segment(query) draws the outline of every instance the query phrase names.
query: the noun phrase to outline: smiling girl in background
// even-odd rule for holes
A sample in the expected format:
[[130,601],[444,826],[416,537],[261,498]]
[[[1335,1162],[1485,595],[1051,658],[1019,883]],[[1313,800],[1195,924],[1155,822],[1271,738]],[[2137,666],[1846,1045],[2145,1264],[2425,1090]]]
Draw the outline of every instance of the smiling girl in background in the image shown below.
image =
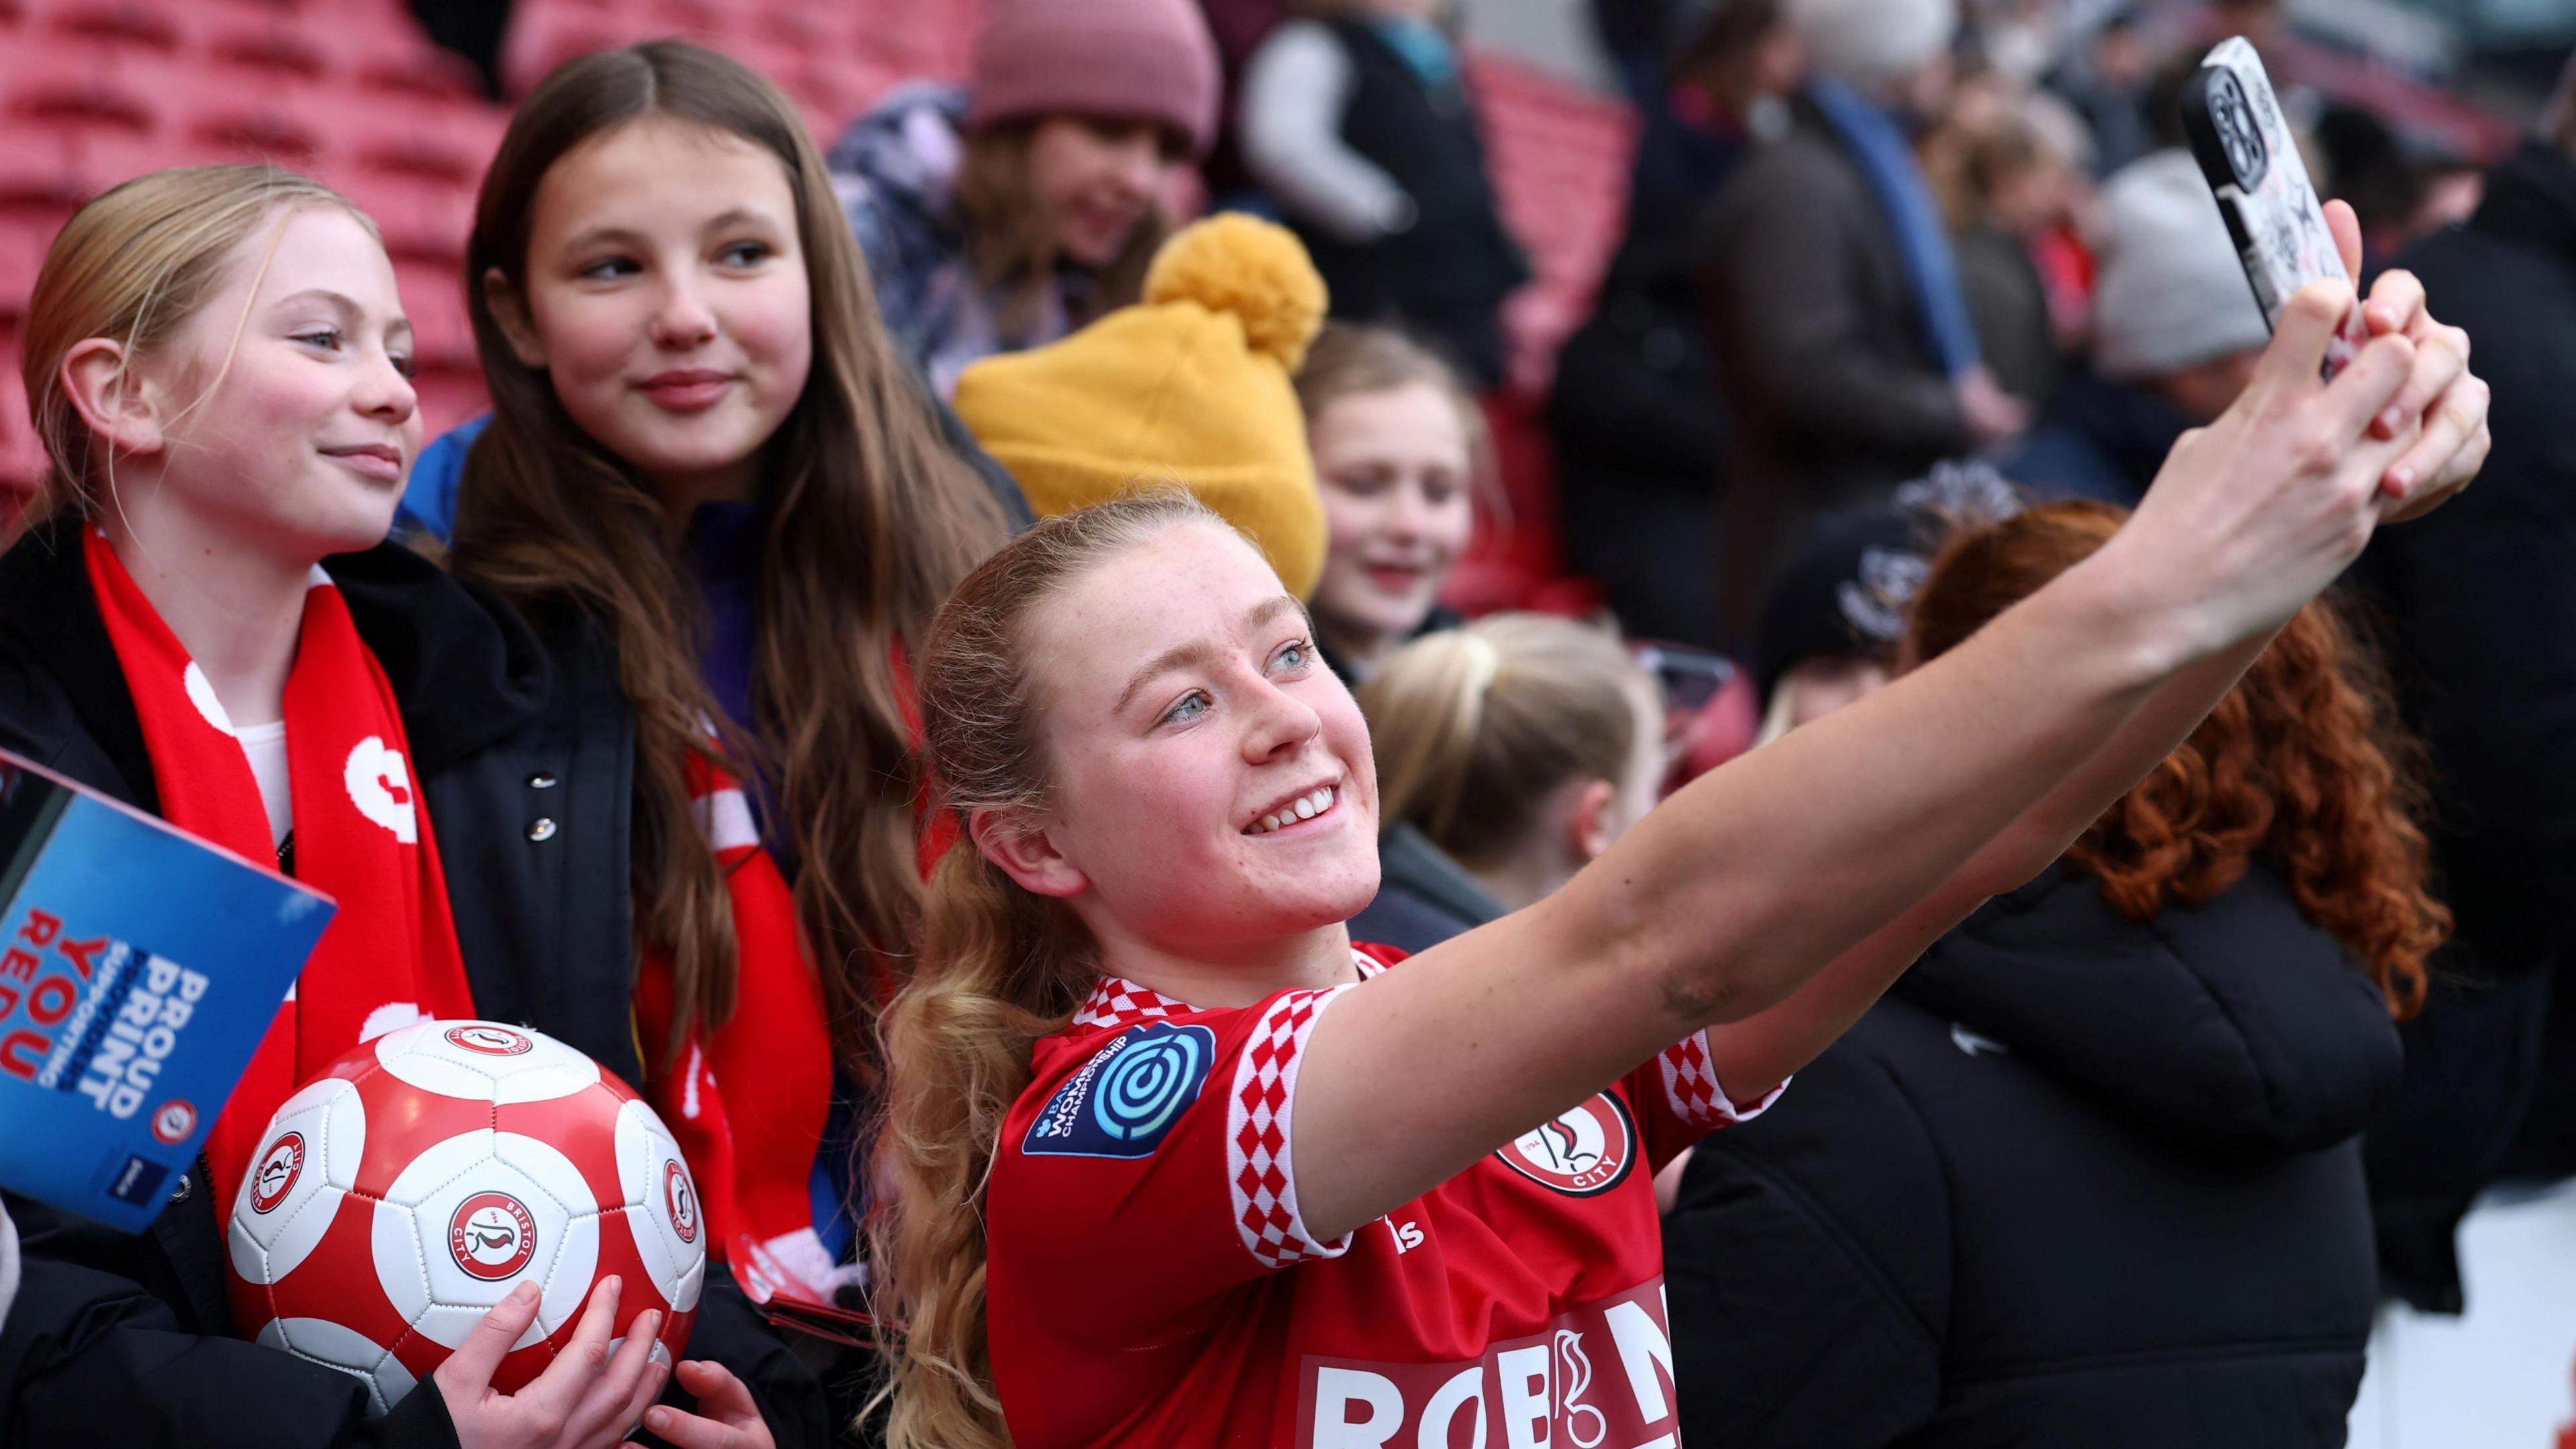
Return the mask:
[[1474,523],[1473,488],[1486,462],[1485,417],[1455,371],[1429,350],[1389,327],[1336,323],[1322,330],[1295,379],[1329,530],[1323,573],[1311,600],[1321,654],[1347,682],[1363,680],[1394,650],[1424,632],[1458,622],[1438,606],[1438,595],[1471,539]]
[[963,367],[981,357],[1053,342],[1093,318],[1137,300],[1147,264],[1168,228],[1162,201],[1175,172],[1208,150],[1216,127],[1220,62],[1204,20],[1190,0],[1000,0],[979,36],[969,85],[962,89],[925,84],[901,87],[843,134],[829,156],[833,183],[866,257],[887,330],[946,397]]
[[613,909],[617,939],[644,943],[632,990],[650,1096],[698,1166],[715,1255],[731,1259],[745,1236],[819,1296],[853,1276],[843,1265],[862,1191],[846,1169],[875,1071],[873,1016],[917,938],[920,886],[909,666],[939,599],[1004,533],[990,494],[936,439],[928,411],[877,321],[861,259],[791,102],[742,64],[683,43],[659,42],[571,61],[520,105],[484,183],[467,258],[472,312],[495,417],[467,458],[452,563],[519,604],[596,703],[575,725],[626,777],[590,800],[553,799],[543,851],[619,861],[632,889]]

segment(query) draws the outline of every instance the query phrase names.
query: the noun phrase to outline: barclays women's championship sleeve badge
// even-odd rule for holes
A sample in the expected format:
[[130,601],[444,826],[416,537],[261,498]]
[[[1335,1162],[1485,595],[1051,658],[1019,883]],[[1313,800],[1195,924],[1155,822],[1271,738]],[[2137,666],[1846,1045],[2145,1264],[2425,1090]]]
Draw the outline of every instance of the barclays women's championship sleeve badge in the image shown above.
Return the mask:
[[1048,1100],[1024,1139],[1023,1154],[1137,1158],[1149,1155],[1197,1098],[1215,1064],[1216,1040],[1213,1031],[1203,1026],[1156,1023],[1132,1027],[1102,1048]]

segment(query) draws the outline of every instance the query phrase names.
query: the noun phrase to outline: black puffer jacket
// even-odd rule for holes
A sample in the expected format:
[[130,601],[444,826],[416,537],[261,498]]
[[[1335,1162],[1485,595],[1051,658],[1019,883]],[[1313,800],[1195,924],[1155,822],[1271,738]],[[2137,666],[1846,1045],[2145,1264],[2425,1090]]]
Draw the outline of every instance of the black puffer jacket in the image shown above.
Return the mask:
[[2456,1312],[2464,1305],[2454,1243],[2457,1222],[2495,1176],[2559,1177],[2576,1171],[2576,565],[2576,245],[2576,156],[2534,138],[2488,175],[2484,201],[2470,223],[2428,236],[2398,259],[2424,281],[2434,314],[2474,338],[2475,371],[2491,383],[2493,451],[2476,485],[2426,519],[2376,535],[2353,577],[2377,611],[2411,725],[2428,740],[2435,781],[2434,860],[2459,927],[2424,1012],[2407,1026],[2408,1082],[2402,1103],[2370,1136],[2369,1163],[2388,1289],[2422,1309]]
[[[456,928],[478,1012],[534,1026],[588,1053],[632,1084],[640,1080],[629,1007],[633,976],[628,865],[633,729],[610,651],[578,617],[559,617],[540,636],[502,604],[391,544],[325,562],[399,700],[425,804],[435,824]],[[94,1444],[129,1449],[321,1449],[325,1446],[454,1446],[456,1438],[438,1394],[425,1384],[380,1422],[363,1419],[364,1392],[355,1379],[235,1337],[225,1288],[222,1212],[230,1194],[190,1173],[150,1231],[134,1237],[21,1197],[7,1199],[24,1241],[25,1281],[0,1333],[0,1445],[38,1449]],[[140,808],[157,808],[151,763],[70,526],[47,526],[0,555],[0,745]],[[755,1391],[783,1449],[829,1442],[830,1424],[817,1383],[720,1269],[710,1272],[687,1352],[725,1363]]]
[[2399,1040],[2373,985],[2260,867],[2216,901],[2134,925],[2110,910],[2094,882],[2059,866],[1942,940],[1891,996],[1806,1071],[1772,1114],[1708,1139],[1694,1155],[1665,1235],[1684,1442],[1728,1446],[2079,1446],[2101,1449],[2339,1446],[2361,1375],[2375,1292],[2371,1226],[2355,1137],[2400,1082]]

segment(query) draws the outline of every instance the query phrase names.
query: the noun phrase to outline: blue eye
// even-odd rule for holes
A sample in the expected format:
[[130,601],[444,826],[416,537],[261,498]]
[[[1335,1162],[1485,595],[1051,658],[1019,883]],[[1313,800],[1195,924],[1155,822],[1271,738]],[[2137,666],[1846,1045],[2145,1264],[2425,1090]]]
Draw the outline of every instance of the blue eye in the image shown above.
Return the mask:
[[1312,646],[1308,641],[1298,640],[1285,645],[1274,655],[1273,664],[1275,669],[1292,672],[1302,670],[1311,664],[1313,656]]
[[575,275],[582,280],[612,280],[635,274],[640,269],[632,259],[620,256],[604,258],[585,265],[577,269]]
[[342,335],[339,329],[326,327],[307,330],[293,335],[295,340],[323,350],[336,351],[340,349]]
[[1209,699],[1203,692],[1194,690],[1171,707],[1162,719],[1164,723],[1188,722],[1203,715],[1209,707]]

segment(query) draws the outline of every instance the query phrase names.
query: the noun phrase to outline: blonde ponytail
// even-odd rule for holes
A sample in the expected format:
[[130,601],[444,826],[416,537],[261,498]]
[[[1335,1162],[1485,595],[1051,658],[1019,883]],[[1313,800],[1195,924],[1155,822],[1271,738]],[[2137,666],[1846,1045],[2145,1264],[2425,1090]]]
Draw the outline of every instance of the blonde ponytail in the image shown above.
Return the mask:
[[[991,1380],[985,1321],[984,1195],[1003,1120],[1028,1083],[1034,1042],[1065,1025],[1090,987],[1094,948],[1070,910],[1025,891],[985,858],[969,837],[944,856],[926,893],[922,958],[881,1021],[889,1084],[872,1175],[878,1198],[869,1223],[879,1317],[899,1335],[889,1382],[872,1408],[889,1404],[888,1449],[1008,1449],[1010,1439]],[[943,805],[966,828],[980,812],[1041,808],[1046,799],[1045,754],[1019,642],[1034,607],[1103,559],[1181,523],[1227,524],[1184,492],[1158,490],[1045,520],[968,575],[931,624],[917,674],[927,765]]]
[[1399,651],[1355,691],[1370,728],[1379,770],[1382,819],[1411,822],[1454,859],[1471,865],[1500,859],[1517,847],[1551,794],[1572,779],[1622,780],[1630,769],[1640,727],[1639,708],[1654,696],[1652,680],[1611,633],[1552,615],[1506,613],[1419,638]]

